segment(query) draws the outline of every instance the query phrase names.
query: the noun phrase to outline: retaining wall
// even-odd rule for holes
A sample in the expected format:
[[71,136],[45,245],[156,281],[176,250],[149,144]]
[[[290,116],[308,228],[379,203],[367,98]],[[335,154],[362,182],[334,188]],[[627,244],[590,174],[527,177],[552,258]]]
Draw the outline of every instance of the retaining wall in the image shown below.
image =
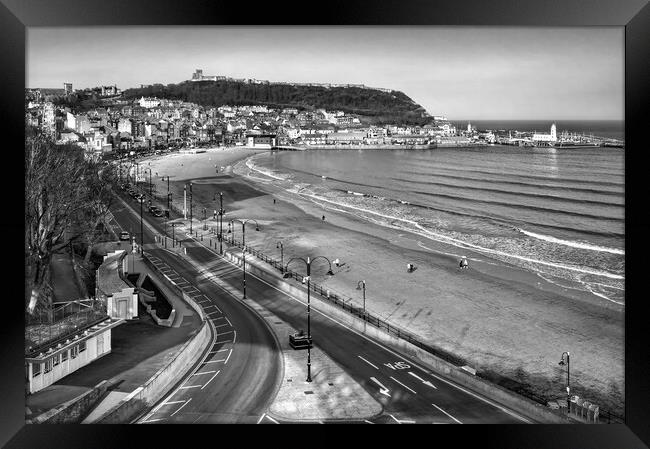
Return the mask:
[[[441,373],[458,384],[493,399],[511,409],[544,423],[566,423],[571,422],[568,418],[554,412],[545,406],[473,375],[464,370],[421,349],[404,340],[400,339],[381,330],[321,298],[319,294],[310,294],[310,303],[320,311],[329,316],[399,352],[420,361],[424,365],[436,372]],[[256,257],[251,255],[246,262],[246,271],[258,276],[279,289],[293,296],[306,302],[307,298],[306,290],[290,284],[282,279],[279,272],[270,267],[260,266],[249,263],[251,258],[257,262]],[[226,250],[225,257],[241,267],[241,256]]]
[[30,420],[25,421],[29,424],[76,424],[80,422],[93,407],[102,397],[105,393],[109,384],[105,379],[92,389],[71,400],[68,401]]

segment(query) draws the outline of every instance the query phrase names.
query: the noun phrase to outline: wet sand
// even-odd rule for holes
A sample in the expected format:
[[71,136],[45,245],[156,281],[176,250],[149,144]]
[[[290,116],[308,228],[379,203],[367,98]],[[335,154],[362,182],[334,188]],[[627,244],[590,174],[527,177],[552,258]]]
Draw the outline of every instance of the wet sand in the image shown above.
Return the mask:
[[[233,164],[259,151],[240,147],[186,155],[170,155],[150,159],[152,172],[170,176],[174,203],[181,207],[183,183],[193,180],[194,220],[203,218],[202,208],[206,206],[209,225],[213,225],[212,212],[220,207],[215,192],[224,192],[224,233],[229,219],[256,219],[260,226],[260,233],[247,224],[246,244],[280,260],[279,240],[283,242],[285,264],[291,257],[323,255],[331,260],[340,259],[342,266],[334,267],[335,277],[326,276],[327,266],[316,263],[312,266],[313,281],[362,305],[362,292],[356,289],[359,280],[366,280],[366,307],[370,312],[418,335],[428,343],[461,358],[481,375],[512,389],[531,392],[548,400],[565,398],[566,369],[558,364],[563,351],[571,351],[571,391],[575,394],[619,415],[624,415],[624,307],[603,301],[592,295],[556,286],[527,271],[492,260],[484,256],[433,242],[416,235],[382,227],[298,197],[268,184],[256,173],[250,173],[241,162],[233,172]],[[457,265],[461,254],[469,257],[470,269],[460,270]],[[157,191],[166,191],[166,184],[156,178]],[[235,238],[241,241],[241,223],[235,225]],[[412,274],[406,271],[407,262],[419,267]],[[300,273],[300,264],[291,267]]]

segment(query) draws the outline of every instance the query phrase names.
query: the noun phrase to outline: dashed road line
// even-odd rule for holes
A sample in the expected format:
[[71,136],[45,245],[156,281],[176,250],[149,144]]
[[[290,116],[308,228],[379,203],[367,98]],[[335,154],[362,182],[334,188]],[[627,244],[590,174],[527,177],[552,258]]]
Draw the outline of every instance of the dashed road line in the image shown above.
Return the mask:
[[367,363],[371,366],[375,368],[375,369],[379,369],[379,368],[361,356],[359,354],[358,357]]
[[192,375],[192,377],[206,374],[211,374],[217,372],[213,370],[214,371],[198,372]]
[[179,401],[173,401],[165,402],[161,405],[169,405],[179,403],[183,403],[187,401],[181,400]]
[[201,387],[201,390],[205,388],[220,372],[220,370],[219,369],[208,381],[208,382]]
[[174,412],[170,415],[170,417],[173,416],[185,406],[193,399],[191,398],[189,398],[185,403]]
[[415,394],[417,394],[416,391],[413,390],[396,379],[394,377],[390,376],[389,376],[390,378],[410,391]]
[[229,317],[225,317],[225,319],[231,327],[233,327],[232,324],[228,318]]
[[215,363],[225,362],[227,360],[225,359],[221,359],[217,360],[212,360],[204,362],[204,364]]
[[229,326],[229,324],[222,324],[214,327],[217,328],[226,326]]
[[227,364],[230,357],[232,353],[232,348],[231,348],[229,353],[226,359],[225,360],[225,364]]
[[432,405],[449,417],[455,421],[460,424],[462,424],[463,423],[445,411],[441,408],[437,406],[438,405],[432,403],[431,405]]
[[156,419],[151,419],[146,421],[142,421],[143,423],[147,423],[161,421],[165,419],[166,418],[158,418]]
[[193,385],[189,386],[184,386],[179,388],[179,389],[183,389],[198,388],[202,386],[199,385]]

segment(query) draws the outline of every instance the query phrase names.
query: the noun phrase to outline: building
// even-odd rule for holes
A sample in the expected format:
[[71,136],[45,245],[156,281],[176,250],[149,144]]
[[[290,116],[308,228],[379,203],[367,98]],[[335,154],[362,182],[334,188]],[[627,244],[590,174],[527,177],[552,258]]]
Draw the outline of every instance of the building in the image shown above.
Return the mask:
[[72,83],[64,83],[64,90],[66,93],[67,94],[71,94],[73,91],[73,87]]
[[277,146],[277,136],[274,134],[246,134],[246,146],[254,148],[271,148]]
[[226,80],[226,76],[211,76],[203,75],[203,70],[201,69],[196,69],[194,73],[193,72],[192,77],[190,81],[217,81]]
[[142,99],[138,100],[138,104],[142,107],[147,109],[157,107],[160,105],[160,101],[156,98],[145,97],[141,97],[141,98]]
[[125,282],[120,275],[120,265],[125,263],[124,259],[127,254],[126,250],[119,250],[104,256],[104,261],[97,271],[97,278],[96,297],[106,302],[106,309],[109,317],[117,319],[132,319],[138,317],[138,295],[134,288]]
[[557,140],[556,125],[557,124],[553,123],[550,130],[550,134],[540,133],[534,133],[531,139],[535,144],[546,144],[546,145],[555,143]]
[[26,354],[25,361],[27,389],[29,395],[45,388],[84,366],[111,352],[111,330],[116,326],[123,323],[123,320],[115,320],[105,316],[93,322],[88,322],[76,328],[74,332],[64,335],[60,338],[34,348]]

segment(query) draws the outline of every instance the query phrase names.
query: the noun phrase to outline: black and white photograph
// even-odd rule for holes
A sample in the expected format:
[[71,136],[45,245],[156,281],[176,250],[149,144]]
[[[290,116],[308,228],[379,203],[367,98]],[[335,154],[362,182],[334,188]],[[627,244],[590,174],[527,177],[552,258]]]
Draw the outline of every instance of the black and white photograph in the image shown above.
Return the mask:
[[37,26],[25,28],[24,149],[25,274],[24,317],[24,422],[31,427],[52,424],[521,424],[617,425],[626,424],[626,302],[641,299],[626,290],[626,203],[626,31],[624,26],[271,25],[113,25],[101,26]]

